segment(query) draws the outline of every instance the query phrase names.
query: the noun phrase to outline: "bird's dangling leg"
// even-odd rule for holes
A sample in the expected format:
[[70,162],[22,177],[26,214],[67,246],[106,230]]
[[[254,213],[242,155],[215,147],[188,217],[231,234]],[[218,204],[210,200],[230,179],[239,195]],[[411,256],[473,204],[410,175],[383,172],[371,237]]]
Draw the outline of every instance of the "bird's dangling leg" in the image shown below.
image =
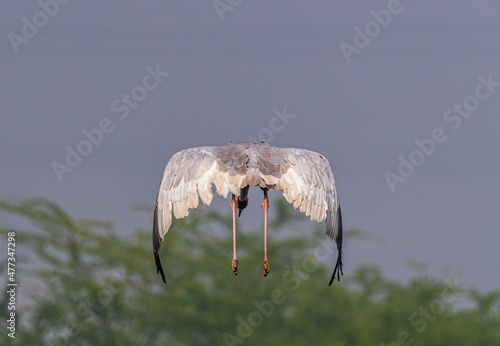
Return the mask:
[[236,276],[238,273],[238,261],[236,255],[236,215],[237,205],[234,194],[232,194],[231,206],[233,219],[233,259],[231,265],[233,271]]
[[264,211],[264,245],[265,255],[263,263],[263,272],[264,276],[268,276],[267,275],[270,271],[270,266],[268,262],[267,253],[267,214],[269,207],[269,201],[267,193],[267,189],[263,189],[264,191],[264,197],[263,201],[261,205]]

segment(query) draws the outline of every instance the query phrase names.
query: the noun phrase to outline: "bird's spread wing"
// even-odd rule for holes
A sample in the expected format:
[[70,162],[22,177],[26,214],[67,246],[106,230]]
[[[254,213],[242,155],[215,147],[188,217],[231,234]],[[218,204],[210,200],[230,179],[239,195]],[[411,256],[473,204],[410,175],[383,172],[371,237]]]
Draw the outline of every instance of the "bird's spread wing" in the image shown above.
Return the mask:
[[327,159],[318,153],[301,149],[280,149],[264,143],[244,142],[246,143],[233,143],[220,147],[199,147],[183,150],[174,155],[167,164],[160,186],[154,214],[153,239],[153,248],[158,273],[165,279],[158,252],[162,241],[172,222],[172,211],[176,218],[182,218],[188,215],[189,209],[198,207],[199,197],[208,206],[213,198],[212,184],[216,185],[216,192],[226,198],[229,192],[238,195],[239,189],[249,186],[259,186],[265,189],[281,190],[287,201],[314,220],[319,222],[326,219],[326,234],[336,241],[339,253],[330,284],[334,281],[337,270],[342,274],[342,221],[339,200],[332,171]]
[[270,169],[263,166],[259,168],[262,178],[272,189],[282,190],[285,198],[288,202],[314,220],[319,222],[326,219],[326,234],[336,242],[339,253],[330,284],[332,283],[336,272],[342,273],[342,262],[341,258],[342,246],[342,220],[339,200],[332,171],[328,160],[318,153],[307,150],[289,148],[281,149],[270,146],[268,150],[281,151],[281,155],[266,155],[266,150],[261,150],[261,163],[270,167],[278,165],[279,169],[275,167]]
[[[200,199],[209,206],[213,197],[212,184],[215,184],[217,193],[226,197],[229,192],[239,195],[239,190],[244,180],[245,176],[235,170],[239,162],[245,159],[236,156],[232,157],[225,156],[224,147],[197,147],[180,151],[173,156],[167,164],[160,186],[155,207],[153,231],[153,249],[158,273],[161,273],[163,281],[165,279],[158,253],[161,244],[172,223],[172,211],[176,218],[183,218],[189,214],[189,209],[197,207]],[[221,157],[225,158],[228,163],[222,162]]]

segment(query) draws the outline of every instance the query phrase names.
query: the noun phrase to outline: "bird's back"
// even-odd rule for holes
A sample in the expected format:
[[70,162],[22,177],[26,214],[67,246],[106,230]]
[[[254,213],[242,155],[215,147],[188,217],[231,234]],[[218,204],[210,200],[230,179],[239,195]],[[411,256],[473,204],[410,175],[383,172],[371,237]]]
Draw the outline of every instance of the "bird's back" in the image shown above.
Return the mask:
[[283,155],[281,149],[271,146],[266,143],[246,142],[236,142],[220,147],[217,153],[217,157],[218,169],[223,172],[227,172],[231,175],[237,174],[246,176],[246,185],[253,187],[259,185],[263,187],[266,185],[262,180],[261,174],[278,178],[282,175],[282,170],[280,166],[280,160],[283,165]]

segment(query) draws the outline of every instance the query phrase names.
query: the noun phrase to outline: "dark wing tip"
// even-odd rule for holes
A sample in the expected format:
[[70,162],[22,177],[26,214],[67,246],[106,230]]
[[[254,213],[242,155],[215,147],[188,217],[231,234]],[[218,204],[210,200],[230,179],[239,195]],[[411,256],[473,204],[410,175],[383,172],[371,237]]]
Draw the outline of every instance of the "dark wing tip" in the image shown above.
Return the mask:
[[335,278],[335,274],[336,274],[338,269],[338,281],[340,281],[340,275],[344,275],[342,270],[343,266],[342,259],[342,245],[343,237],[342,218],[340,205],[339,204],[337,216],[338,216],[338,229],[337,236],[335,240],[337,245],[338,253],[338,255],[334,270],[330,281],[329,286],[331,286]]
[[337,271],[338,269],[338,276],[337,274],[338,280],[339,282],[340,280],[340,276],[344,274],[343,273],[342,253],[340,249],[339,251],[335,268],[330,281],[329,284],[329,286],[331,286],[335,278]]
[[160,273],[164,283],[166,283],[165,277],[161,263],[160,258],[158,252],[154,252],[155,261],[157,269],[157,273]]
[[161,243],[161,239],[159,234],[157,222],[158,218],[158,206],[156,202],[156,204],[154,213],[153,228],[153,249],[155,261],[157,269],[157,273],[160,273],[165,284],[166,282],[159,255],[159,253],[158,253]]

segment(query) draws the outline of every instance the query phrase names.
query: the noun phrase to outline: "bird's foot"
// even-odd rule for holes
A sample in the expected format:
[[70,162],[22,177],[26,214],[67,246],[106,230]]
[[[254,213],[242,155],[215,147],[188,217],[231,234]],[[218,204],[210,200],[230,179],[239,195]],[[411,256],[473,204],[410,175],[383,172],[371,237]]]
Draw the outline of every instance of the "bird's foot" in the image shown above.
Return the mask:
[[233,259],[231,265],[233,271],[236,276],[238,273],[238,261],[237,259]]
[[270,266],[267,260],[264,260],[263,265],[263,273],[266,278],[267,274],[269,274],[270,270]]

